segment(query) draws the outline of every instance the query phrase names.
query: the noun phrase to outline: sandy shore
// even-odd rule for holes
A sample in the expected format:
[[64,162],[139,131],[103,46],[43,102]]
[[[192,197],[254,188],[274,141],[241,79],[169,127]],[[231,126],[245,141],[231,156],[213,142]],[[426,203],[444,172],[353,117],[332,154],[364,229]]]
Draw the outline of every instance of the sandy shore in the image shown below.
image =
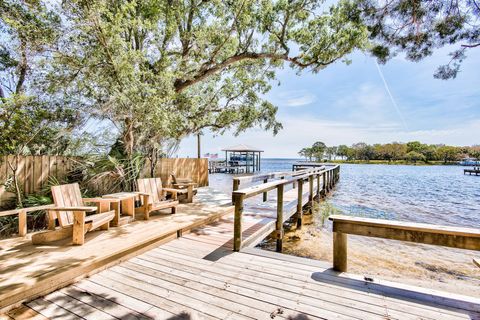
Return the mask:
[[[476,297],[480,297],[480,269],[472,263],[472,257],[480,257],[480,252],[402,242],[398,241],[362,237],[349,235],[348,256],[349,272],[375,278],[387,280]],[[292,230],[286,233],[284,243],[284,253],[304,257],[332,262],[332,237],[331,226],[326,225],[324,229],[316,226],[321,223],[313,224],[310,217],[310,223],[303,226],[302,230]],[[266,249],[273,249],[273,243],[267,242],[261,245]]]

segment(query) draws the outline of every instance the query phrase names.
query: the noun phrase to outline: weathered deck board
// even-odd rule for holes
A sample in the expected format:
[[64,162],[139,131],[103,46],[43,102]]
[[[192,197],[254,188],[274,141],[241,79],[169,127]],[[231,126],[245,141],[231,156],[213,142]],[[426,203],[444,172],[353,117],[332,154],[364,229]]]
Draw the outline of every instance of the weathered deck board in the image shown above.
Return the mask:
[[177,214],[172,215],[168,213],[154,215],[151,220],[147,221],[140,220],[120,227],[112,228],[108,231],[97,231],[86,234],[86,243],[82,246],[70,246],[70,239],[55,242],[50,245],[31,245],[31,234],[24,238],[0,240],[0,309],[23,300],[43,295],[68,284],[77,278],[126,258],[160,243],[177,237],[177,231],[187,230],[212,221],[232,211],[229,197],[219,192],[215,192],[209,188],[200,188],[193,204],[180,205]]
[[[272,197],[269,201],[257,205],[247,204],[245,209],[243,238],[247,246],[240,252],[233,252],[233,216],[225,216],[217,221],[193,230],[179,238],[160,244],[152,244],[141,253],[105,270],[62,289],[30,302],[26,306],[10,312],[9,317],[20,320],[30,314],[37,317],[56,318],[115,319],[320,319],[480,319],[480,299],[441,292],[377,280],[367,282],[360,276],[333,272],[329,263],[264,251],[252,247],[275,229],[276,200]],[[213,204],[209,209],[204,206],[190,207],[190,214],[195,215],[196,211],[209,212],[207,216],[218,210],[218,204],[228,202],[225,197],[199,194],[198,198],[200,202]],[[284,193],[284,221],[292,217],[296,210],[297,188]],[[169,224],[189,223],[190,227],[200,223],[205,223],[206,219],[184,221],[162,217],[162,230],[169,230]],[[128,232],[123,241],[138,241],[140,237]],[[159,230],[159,223],[141,230],[152,233]],[[308,191],[304,191],[302,204],[308,203]],[[28,260],[28,252],[20,256]]]
[[[329,263],[275,253],[247,247],[241,252],[232,252],[233,217],[229,216],[207,226],[196,229],[180,238],[168,242],[43,298],[32,301],[27,305],[40,314],[49,318],[79,313],[85,318],[94,315],[106,315],[105,317],[140,319],[144,318],[167,319],[175,318],[196,319],[417,319],[480,319],[480,299],[444,293],[376,280],[372,283],[354,275],[337,273],[331,270]],[[248,218],[251,229],[255,229],[255,221],[262,221],[266,217]],[[54,305],[47,305],[45,301],[53,301]]]

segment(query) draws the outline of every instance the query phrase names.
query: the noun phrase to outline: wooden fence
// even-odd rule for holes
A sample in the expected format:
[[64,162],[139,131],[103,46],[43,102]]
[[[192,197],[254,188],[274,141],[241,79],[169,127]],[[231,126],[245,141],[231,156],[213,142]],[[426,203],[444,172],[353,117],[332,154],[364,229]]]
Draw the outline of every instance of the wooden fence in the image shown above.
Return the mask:
[[13,174],[12,167],[16,169],[19,186],[26,194],[30,194],[38,192],[47,185],[49,177],[54,177],[60,181],[64,180],[67,174],[74,168],[76,163],[78,163],[78,159],[61,156],[10,156],[0,156],[0,205],[3,205],[6,201],[14,196],[14,194],[6,190],[5,183],[12,179]]
[[[203,159],[193,158],[164,158],[159,160],[155,169],[155,177],[160,177],[165,185],[171,183],[171,174],[174,173],[177,178],[190,178],[201,187],[208,186],[208,159],[204,158]],[[146,178],[151,177],[150,172],[150,164],[146,162],[145,168],[142,173],[142,178]]]
[[[17,178],[21,189],[26,194],[32,194],[38,192],[48,184],[48,178],[53,177],[60,181],[64,181],[67,176],[78,164],[80,159],[62,156],[0,156],[0,206],[4,205],[6,201],[14,197],[13,193],[6,190],[5,184],[12,178],[13,174],[12,167],[17,169]],[[161,177],[167,184],[170,180],[170,175],[173,171],[179,177],[190,178],[201,186],[208,186],[208,159],[184,158],[165,158],[158,161],[155,170],[155,177]],[[148,162],[142,172],[142,177],[150,177],[150,172]]]

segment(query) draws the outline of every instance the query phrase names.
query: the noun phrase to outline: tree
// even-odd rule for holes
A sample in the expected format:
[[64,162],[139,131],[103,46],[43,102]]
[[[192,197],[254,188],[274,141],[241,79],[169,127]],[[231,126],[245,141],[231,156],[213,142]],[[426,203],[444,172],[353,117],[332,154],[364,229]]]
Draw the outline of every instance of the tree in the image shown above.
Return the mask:
[[355,155],[355,159],[360,160],[370,160],[374,158],[375,152],[374,148],[366,143],[361,142],[353,145],[352,144],[352,148],[354,151]]
[[312,153],[312,148],[302,148],[298,153],[300,156],[305,158],[305,160],[307,160],[311,161],[312,159],[313,151]]
[[341,1],[323,13],[320,1],[255,1],[251,0],[235,1],[171,1],[118,1],[98,0],[94,1],[63,1],[62,14],[65,18],[61,38],[54,54],[55,63],[49,74],[51,93],[60,88],[64,94],[74,98],[78,103],[100,117],[110,119],[122,132],[121,138],[127,154],[132,154],[137,147],[151,142],[151,136],[142,132],[146,128],[165,137],[176,139],[208,129],[221,134],[230,128],[237,133],[255,125],[276,132],[282,127],[275,119],[277,108],[263,98],[275,76],[275,70],[286,64],[298,71],[307,70],[318,72],[356,49],[367,49],[367,30],[360,19],[358,10],[349,1]]
[[331,147],[326,147],[325,152],[325,154],[328,160],[332,160],[332,156],[333,158],[337,153],[337,147],[333,146]]
[[444,79],[451,79],[456,77],[468,50],[480,47],[480,3],[476,0],[451,1],[447,0],[434,0],[420,1],[402,0],[382,1],[372,0],[358,0],[359,8],[362,12],[362,17],[369,26],[370,37],[375,44],[370,51],[383,63],[400,52],[406,52],[406,58],[412,61],[418,61],[432,54],[435,49],[447,46],[455,45],[456,49],[450,53],[450,57],[445,65],[439,66],[434,75],[435,78]]
[[316,161],[321,161],[324,155],[325,151],[327,147],[326,144],[320,141],[318,141],[314,143],[311,148],[312,152],[312,156],[315,160]]
[[4,41],[0,45],[0,154],[16,154],[23,153],[40,154],[48,152],[60,153],[67,147],[68,141],[65,133],[72,130],[80,119],[80,115],[72,110],[63,106],[36,90],[33,81],[42,81],[42,76],[39,72],[40,58],[56,40],[58,36],[59,17],[42,3],[35,1],[0,1],[0,36]]
[[405,157],[407,161],[409,161],[415,163],[418,161],[425,161],[426,159],[424,155],[418,152],[414,151],[411,151],[407,153]]
[[459,155],[459,151],[456,147],[450,146],[440,146],[437,151],[439,156],[439,157],[445,164],[450,161],[454,161],[458,160]]
[[348,158],[349,152],[349,147],[345,145],[339,145],[336,152],[337,155],[342,158]]

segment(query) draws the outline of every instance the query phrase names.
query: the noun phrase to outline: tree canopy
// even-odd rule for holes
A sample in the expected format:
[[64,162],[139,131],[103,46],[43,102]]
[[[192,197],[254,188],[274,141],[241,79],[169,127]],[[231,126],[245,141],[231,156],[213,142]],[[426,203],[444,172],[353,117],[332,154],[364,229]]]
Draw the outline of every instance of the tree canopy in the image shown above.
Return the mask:
[[436,161],[440,161],[446,164],[450,162],[458,161],[463,157],[468,157],[480,158],[480,146],[461,147],[451,146],[440,144],[425,144],[418,141],[413,141],[405,143],[395,142],[384,144],[375,144],[371,145],[362,142],[356,143],[350,146],[344,145],[324,147],[322,153],[314,155],[312,146],[300,150],[299,155],[309,160],[315,159],[318,161],[326,159],[331,160],[363,161],[378,160],[391,162],[392,161],[408,161],[413,162],[422,161],[427,162]]
[[[16,105],[24,118],[43,113],[57,133],[49,132],[50,142],[63,130],[81,126],[90,118],[110,121],[117,129],[114,133],[123,153],[130,157],[137,152],[154,157],[165,153],[186,136],[208,130],[220,134],[231,129],[235,135],[255,125],[275,133],[283,127],[276,119],[277,107],[265,98],[276,79],[276,71],[287,66],[298,72],[318,72],[336,62],[348,62],[348,54],[355,50],[370,51],[383,62],[400,51],[405,51],[409,59],[416,61],[430,54],[434,49],[449,44],[464,44],[449,66],[442,69],[443,78],[454,77],[467,48],[478,46],[478,7],[475,1],[462,2],[393,0],[389,2],[369,0],[343,0],[330,4],[315,0],[240,0],[236,1],[214,0],[96,0],[48,1],[2,0],[0,6],[0,102],[5,111],[9,105]],[[64,122],[58,115],[62,112],[70,114]],[[359,150],[371,152],[359,145]]]
[[362,17],[369,28],[369,36],[374,44],[371,51],[383,63],[400,52],[404,52],[409,60],[418,61],[430,55],[437,49],[443,47],[453,47],[452,51],[446,59],[446,63],[438,67],[433,77],[441,79],[450,79],[455,78],[460,70],[461,65],[469,50],[480,47],[480,2],[476,0],[461,0],[457,1],[445,0],[424,0],[418,1],[402,0],[379,1],[375,0],[358,0],[362,13]]

